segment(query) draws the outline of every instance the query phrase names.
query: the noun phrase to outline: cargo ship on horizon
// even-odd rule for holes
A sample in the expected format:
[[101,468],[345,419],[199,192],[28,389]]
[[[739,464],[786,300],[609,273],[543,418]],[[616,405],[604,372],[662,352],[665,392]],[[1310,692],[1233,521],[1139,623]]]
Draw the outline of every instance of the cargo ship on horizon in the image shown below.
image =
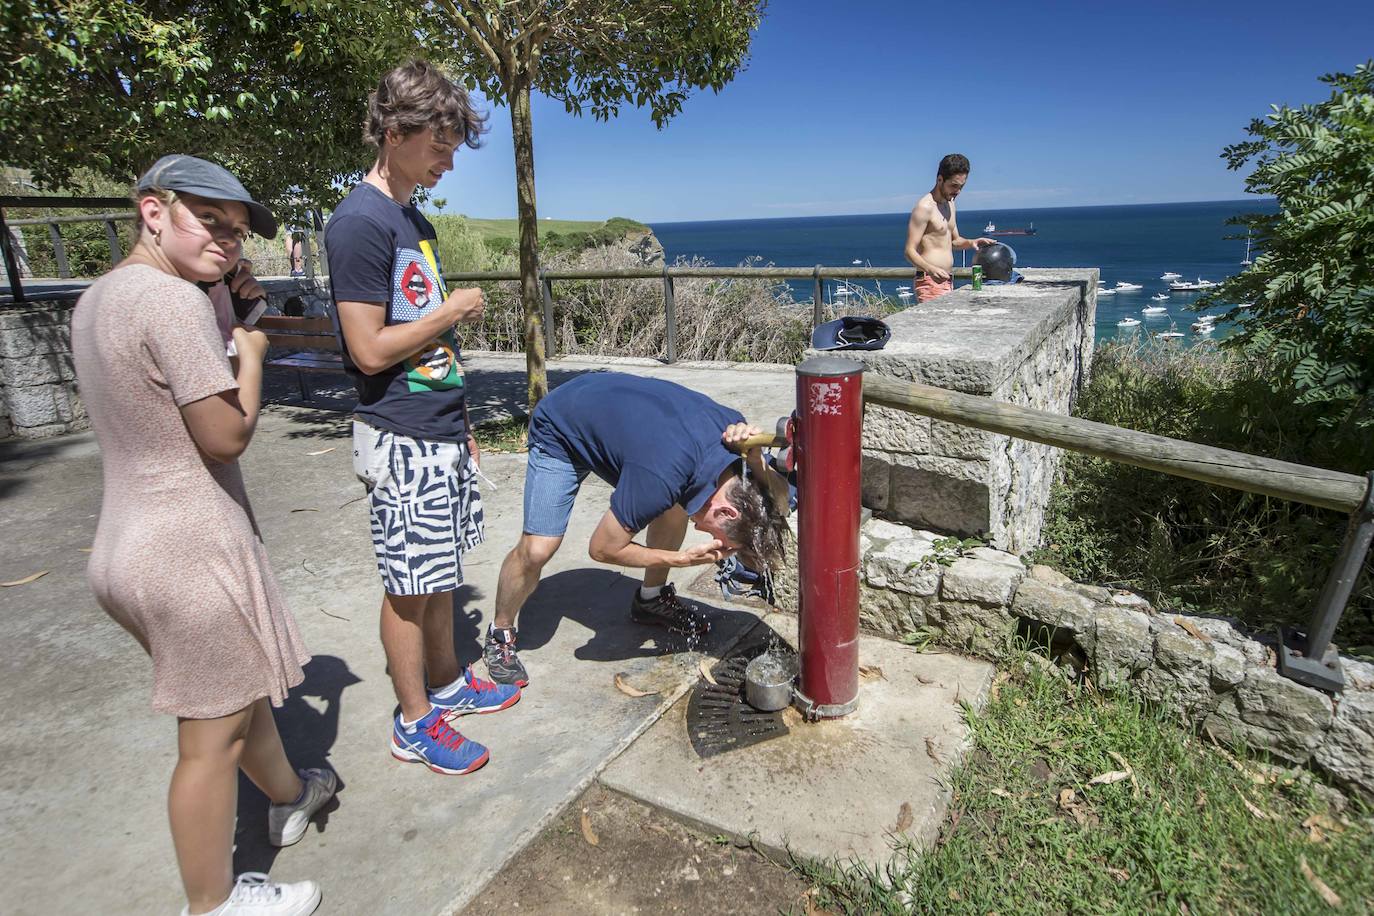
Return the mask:
[[1028,236],[1035,235],[1037,232],[1032,222],[1028,227],[1022,228],[1003,229],[999,230],[991,220],[984,228],[983,234],[987,236]]

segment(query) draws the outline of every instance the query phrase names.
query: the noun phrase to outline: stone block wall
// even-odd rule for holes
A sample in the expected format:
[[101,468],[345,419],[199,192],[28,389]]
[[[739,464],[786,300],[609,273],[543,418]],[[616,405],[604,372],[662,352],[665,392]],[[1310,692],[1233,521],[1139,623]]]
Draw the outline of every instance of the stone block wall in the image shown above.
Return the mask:
[[[860,625],[867,631],[894,638],[924,629],[939,634],[943,642],[995,658],[1014,631],[1046,638],[1055,652],[1100,685],[1119,685],[1175,710],[1186,722],[1222,742],[1235,742],[1327,773],[1344,787],[1374,800],[1374,665],[1342,657],[1346,689],[1335,697],[1280,676],[1276,669],[1275,640],[1246,631],[1235,619],[1183,615],[1155,608],[1137,594],[1076,583],[1045,565],[1027,568],[1015,555],[987,547],[955,553],[935,546],[941,535],[873,518],[860,530]],[[794,612],[798,609],[795,567],[775,577],[777,606]]]
[[[0,438],[12,436],[23,438],[44,438],[86,429],[90,425],[77,387],[70,342],[70,320],[76,299],[62,299],[0,309]],[[279,312],[289,297],[301,296],[307,316],[327,316],[331,296],[326,278],[276,278],[263,281],[271,306]]]
[[[863,362],[870,372],[1068,415],[1086,378],[1093,350],[1097,270],[1027,270],[1024,283],[973,290],[964,288],[888,317],[893,337],[883,350],[837,354]],[[864,422],[862,503],[890,520],[958,535],[984,537],[997,547],[1019,553],[1036,546],[1060,453],[1054,448],[888,408],[868,407]]]

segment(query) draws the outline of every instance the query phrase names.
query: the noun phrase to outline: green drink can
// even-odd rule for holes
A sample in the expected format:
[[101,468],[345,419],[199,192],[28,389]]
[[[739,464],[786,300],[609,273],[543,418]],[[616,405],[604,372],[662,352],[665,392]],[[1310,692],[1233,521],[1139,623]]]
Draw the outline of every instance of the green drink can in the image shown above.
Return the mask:
[[983,270],[980,264],[972,266],[972,289],[976,291],[982,289],[983,285]]

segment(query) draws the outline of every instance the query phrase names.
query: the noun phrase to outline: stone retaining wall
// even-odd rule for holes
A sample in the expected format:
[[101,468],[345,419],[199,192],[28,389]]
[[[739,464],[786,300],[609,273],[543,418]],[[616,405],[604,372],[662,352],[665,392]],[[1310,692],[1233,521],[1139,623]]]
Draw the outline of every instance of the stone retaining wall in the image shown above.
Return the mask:
[[[0,309],[0,438],[12,436],[23,438],[44,438],[87,429],[89,424],[76,384],[70,341],[70,320],[75,301],[74,297]],[[331,295],[325,278],[274,278],[263,281],[271,306],[280,311],[290,297],[300,296],[306,315],[325,316]]]
[[[868,631],[894,638],[925,629],[939,633],[943,641],[982,654],[996,654],[1013,631],[1048,637],[1057,656],[1084,671],[1099,685],[1125,685],[1144,697],[1176,708],[1188,722],[1224,742],[1233,741],[1327,773],[1343,786],[1374,798],[1374,665],[1342,657],[1347,689],[1335,697],[1280,676],[1276,670],[1275,639],[1246,632],[1235,619],[1186,616],[1158,609],[1132,593],[1076,583],[1046,565],[1027,568],[1015,555],[986,547],[964,552],[936,549],[939,534],[873,519],[861,531],[860,624]],[[777,578],[778,606],[795,611],[798,603],[794,570]]]
[[[1068,415],[1087,376],[1093,345],[1098,270],[1027,270],[1024,283],[959,290],[888,317],[893,339],[881,351],[847,351],[838,355],[862,361],[869,370],[897,379],[913,381]],[[1037,545],[1060,452],[1050,447],[882,407],[868,407],[865,417],[863,447],[863,503],[878,515],[899,522],[965,536],[982,536],[998,547],[1021,553]]]

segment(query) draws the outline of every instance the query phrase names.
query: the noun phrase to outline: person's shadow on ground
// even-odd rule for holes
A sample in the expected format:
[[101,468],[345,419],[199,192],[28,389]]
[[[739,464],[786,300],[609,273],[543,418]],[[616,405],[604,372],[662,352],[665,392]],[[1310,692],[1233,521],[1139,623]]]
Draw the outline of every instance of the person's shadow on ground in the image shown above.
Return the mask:
[[537,649],[551,641],[563,619],[573,620],[592,631],[592,637],[573,653],[578,660],[615,661],[693,651],[715,654],[759,619],[757,614],[710,603],[685,593],[679,582],[679,595],[705,613],[712,625],[705,638],[695,641],[657,626],[635,623],[630,617],[631,601],[642,580],[602,568],[584,568],[560,572],[542,580],[519,616],[519,649]]
[[[317,655],[304,667],[305,681],[292,690],[283,706],[273,711],[288,757],[296,768],[329,767],[329,753],[337,738],[342,695],[345,688],[361,682],[342,659],[328,655]],[[269,844],[267,818],[268,800],[257,787],[240,772],[237,819],[233,868],[235,875],[247,871],[269,872],[279,849]],[[326,831],[329,813],[338,807],[337,796],[313,818],[311,830]],[[345,785],[340,779],[340,793]]]

